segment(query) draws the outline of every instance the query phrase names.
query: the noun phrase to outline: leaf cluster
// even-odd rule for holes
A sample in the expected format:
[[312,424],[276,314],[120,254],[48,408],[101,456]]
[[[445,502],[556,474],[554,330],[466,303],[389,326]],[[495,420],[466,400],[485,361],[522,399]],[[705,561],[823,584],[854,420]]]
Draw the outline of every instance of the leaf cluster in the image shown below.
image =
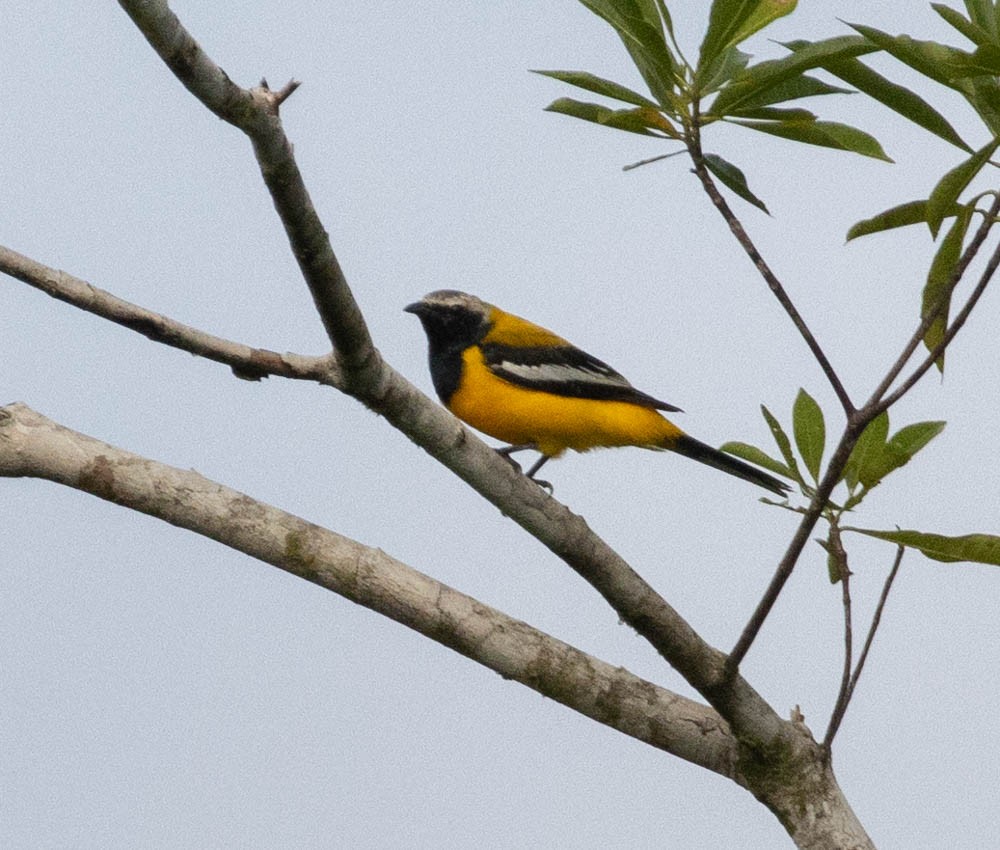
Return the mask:
[[[928,557],[940,561],[969,561],[1000,566],[1000,537],[986,534],[951,536],[918,531],[876,530],[841,525],[843,515],[856,509],[868,495],[890,475],[903,467],[945,429],[945,421],[921,421],[904,426],[890,436],[889,413],[884,411],[873,419],[861,433],[849,455],[837,482],[846,488],[846,497],[840,503],[830,500],[824,511],[824,518],[831,526],[831,534],[823,544],[826,549],[832,540],[839,540],[839,531],[851,531],[919,550]],[[827,430],[822,408],[809,393],[800,389],[792,405],[791,438],[776,416],[762,404],[761,410],[777,447],[779,458],[758,447],[740,441],[723,444],[722,450],[795,481],[805,496],[811,497],[821,477]],[[831,579],[837,581],[840,573],[831,566]]]
[[[817,41],[786,41],[787,56],[757,62],[741,48],[746,40],[796,10],[796,0],[713,0],[696,60],[689,61],[679,46],[666,0],[580,0],[583,5],[607,22],[619,36],[648,90],[647,94],[585,71],[541,71],[537,72],[606,98],[611,106],[562,97],[546,107],[551,111],[633,133],[659,138],[689,154],[707,189],[710,175],[739,197],[766,212],[765,203],[752,191],[743,171],[728,159],[703,149],[703,131],[720,122],[799,143],[833,148],[891,162],[880,143],[863,129],[823,119],[802,104],[808,98],[859,92],[961,151],[965,158],[934,182],[927,197],[897,205],[855,224],[847,233],[848,240],[922,223],[936,241],[948,220],[927,273],[920,299],[920,323],[911,345],[924,344],[939,369],[943,369],[945,347],[961,321],[949,324],[953,292],[978,247],[969,233],[978,214],[988,225],[998,206],[995,192],[966,195],[974,180],[991,164],[1000,142],[1000,0],[964,0],[964,13],[936,2],[931,7],[963,40],[960,46],[887,33],[861,23],[847,24],[854,32]],[[847,490],[840,504],[828,500],[823,514],[838,542],[842,514],[855,510],[884,479],[906,464],[944,428],[944,422],[915,422],[889,436],[888,402],[873,409],[865,421],[857,419],[845,392],[837,392],[854,427],[850,452],[834,484]],[[793,404],[791,438],[771,411],[761,408],[778,448],[778,458],[746,443],[727,443],[725,450],[796,482],[806,497],[813,498],[821,481],[826,434],[823,412],[813,398],[802,389]],[[865,60],[877,53],[892,57],[940,88],[959,93],[978,118],[988,140],[976,148],[967,142],[944,115],[917,93],[873,69]],[[921,550],[931,558],[1000,561],[1000,539],[984,535],[956,539],[928,533],[850,529]],[[912,352],[911,347],[890,374],[895,378]],[[807,338],[812,339],[790,306],[785,306]],[[840,387],[831,367],[825,369],[836,390]],[[837,84],[815,75],[821,71]]]

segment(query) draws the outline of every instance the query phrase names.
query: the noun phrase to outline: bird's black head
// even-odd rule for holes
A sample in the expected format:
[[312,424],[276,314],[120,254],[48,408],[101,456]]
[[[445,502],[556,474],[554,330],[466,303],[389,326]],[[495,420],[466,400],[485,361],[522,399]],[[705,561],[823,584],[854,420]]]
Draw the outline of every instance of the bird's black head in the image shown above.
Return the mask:
[[429,294],[419,301],[404,307],[405,311],[415,314],[420,320],[428,338],[431,357],[451,352],[458,353],[481,340],[489,330],[489,317],[492,307],[474,296],[454,290],[439,290]]
[[474,296],[454,290],[439,290],[429,294],[419,301],[404,307],[405,311],[415,314],[420,320],[428,339],[430,371],[435,390],[442,401],[447,404],[460,383],[463,367],[462,352],[482,339],[489,332],[492,307]]

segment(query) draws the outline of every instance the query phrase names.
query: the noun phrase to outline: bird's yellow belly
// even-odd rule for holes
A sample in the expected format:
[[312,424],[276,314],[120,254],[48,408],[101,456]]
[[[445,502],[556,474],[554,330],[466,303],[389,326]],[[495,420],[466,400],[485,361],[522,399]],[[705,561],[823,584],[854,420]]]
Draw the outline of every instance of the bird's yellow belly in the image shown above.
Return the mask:
[[513,385],[496,376],[487,369],[477,348],[470,348],[463,356],[466,373],[460,387],[449,400],[449,406],[454,414],[483,433],[511,444],[534,444],[542,454],[555,457],[567,449],[583,451],[599,447],[634,446],[665,448],[683,432],[655,410],[626,402],[567,397]]

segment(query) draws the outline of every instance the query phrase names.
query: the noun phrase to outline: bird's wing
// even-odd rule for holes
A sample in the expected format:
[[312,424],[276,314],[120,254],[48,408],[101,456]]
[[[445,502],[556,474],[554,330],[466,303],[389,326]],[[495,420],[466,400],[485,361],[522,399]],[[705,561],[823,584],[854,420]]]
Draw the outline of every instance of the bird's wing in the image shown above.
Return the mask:
[[604,362],[571,345],[513,346],[484,341],[481,346],[486,365],[493,374],[512,384],[562,396],[627,402],[650,408],[677,412],[681,409],[635,389],[628,380]]

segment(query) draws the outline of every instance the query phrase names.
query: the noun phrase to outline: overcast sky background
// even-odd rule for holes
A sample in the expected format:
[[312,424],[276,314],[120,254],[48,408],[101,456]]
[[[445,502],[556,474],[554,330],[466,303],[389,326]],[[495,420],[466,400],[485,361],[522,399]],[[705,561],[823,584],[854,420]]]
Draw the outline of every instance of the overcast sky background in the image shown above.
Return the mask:
[[[203,538],[50,483],[6,479],[0,499],[0,841],[4,847],[791,847],[777,820],[738,786],[596,724],[365,609]],[[435,288],[463,288],[550,327],[618,368],[640,388],[685,408],[680,424],[710,444],[738,438],[770,448],[761,402],[787,422],[797,388],[807,387],[838,426],[836,402],[806,349],[679,158],[624,174],[621,165],[668,151],[664,144],[542,112],[547,102],[574,92],[528,68],[583,69],[640,87],[619,40],[579,3],[188,2],[172,5],[209,54],[239,83],[304,81],[281,113],[312,196],[383,355],[429,393],[423,331],[401,307]],[[23,401],[61,423],[122,447],[210,477],[372,546],[589,652],[688,695],[687,687],[571,570],[384,422],[335,392],[302,383],[237,381],[224,367],[166,348],[4,278],[0,283],[0,403]],[[322,353],[327,344],[243,135],[206,112],[175,80],[116,4],[51,4],[6,0],[0,99],[0,242],[132,301],[218,335],[282,351]],[[859,817],[882,848],[990,847],[996,840],[1000,738],[996,726],[999,578],[995,568],[939,564],[908,554],[865,674],[835,746],[837,777]],[[862,400],[912,331],[932,243],[921,229],[844,244],[847,227],[882,208],[925,195],[961,152],[855,96],[815,104],[824,117],[851,120],[880,137],[896,165],[723,128],[708,133],[705,146],[740,165],[774,217],[733,202],[853,393]],[[545,470],[560,499],[581,515],[718,648],[731,648],[793,530],[794,516],[759,504],[753,487],[674,455],[623,450],[564,458]],[[944,382],[931,375],[893,414],[893,424],[948,418],[945,434],[868,499],[856,523],[955,534],[998,531],[996,314],[1000,301],[992,290],[952,349]],[[784,717],[796,704],[821,737],[836,693],[841,661],[841,591],[829,584],[820,548],[811,546],[742,668]],[[778,41],[844,33],[837,17],[957,42],[927,4],[810,3],[767,33]],[[894,553],[891,547],[850,539],[856,623],[865,626]],[[670,2],[687,53],[695,56],[708,4]],[[931,97],[976,147],[986,140],[959,99]],[[763,37],[747,45],[759,57],[783,53]],[[882,60],[897,81],[916,78]]]

